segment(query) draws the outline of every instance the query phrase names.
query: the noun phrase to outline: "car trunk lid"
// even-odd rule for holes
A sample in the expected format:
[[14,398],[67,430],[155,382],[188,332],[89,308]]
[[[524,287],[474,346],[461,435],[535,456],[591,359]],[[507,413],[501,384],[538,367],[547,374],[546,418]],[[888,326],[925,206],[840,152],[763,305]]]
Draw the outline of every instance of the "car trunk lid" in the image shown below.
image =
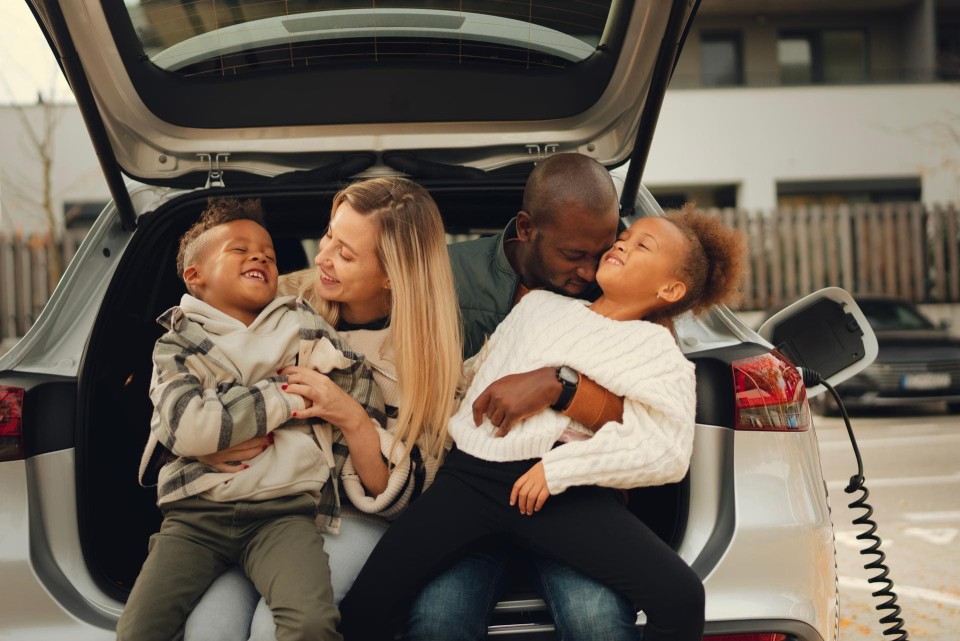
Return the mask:
[[316,3],[143,0],[79,0],[69,3],[29,0],[75,92],[107,174],[118,170],[142,182],[197,188],[231,181],[259,180],[295,170],[325,169],[337,179],[383,163],[384,152],[408,151],[421,161],[489,171],[563,151],[579,151],[611,167],[639,152],[645,159],[665,87],[697,3],[688,1],[629,0],[586,3],[570,0],[546,5],[479,0],[454,3],[422,2]]

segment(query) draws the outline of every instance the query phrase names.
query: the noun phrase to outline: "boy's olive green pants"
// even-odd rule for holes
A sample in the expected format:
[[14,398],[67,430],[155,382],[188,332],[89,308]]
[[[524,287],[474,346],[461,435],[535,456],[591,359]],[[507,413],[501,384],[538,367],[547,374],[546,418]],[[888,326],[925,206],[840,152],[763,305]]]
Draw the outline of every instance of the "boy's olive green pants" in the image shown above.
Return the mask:
[[340,617],[333,600],[328,557],[323,548],[323,538],[315,523],[316,503],[310,495],[301,494],[266,501],[219,503],[194,497],[174,502],[162,507],[164,517],[160,531],[151,537],[148,556],[134,585],[117,627],[117,641],[168,641],[182,639],[185,620],[208,586],[232,564],[239,564],[271,608],[276,625],[278,640],[341,641],[336,629]]

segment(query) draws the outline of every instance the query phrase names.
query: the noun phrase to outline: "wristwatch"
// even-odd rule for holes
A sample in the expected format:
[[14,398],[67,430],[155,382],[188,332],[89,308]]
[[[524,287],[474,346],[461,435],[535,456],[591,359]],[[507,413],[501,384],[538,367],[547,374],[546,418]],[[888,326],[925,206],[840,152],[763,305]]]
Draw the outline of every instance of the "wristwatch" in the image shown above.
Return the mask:
[[555,402],[551,405],[551,409],[562,412],[567,409],[578,388],[580,374],[575,370],[567,366],[561,366],[556,368],[556,375],[562,387],[560,395]]

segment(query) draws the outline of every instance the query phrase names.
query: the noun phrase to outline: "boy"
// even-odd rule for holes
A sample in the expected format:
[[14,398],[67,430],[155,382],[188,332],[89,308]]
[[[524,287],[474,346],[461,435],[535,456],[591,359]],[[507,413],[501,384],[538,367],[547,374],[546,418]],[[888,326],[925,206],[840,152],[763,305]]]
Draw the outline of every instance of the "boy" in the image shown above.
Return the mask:
[[[304,398],[288,392],[278,370],[295,363],[323,372],[361,403],[371,417],[383,417],[383,401],[366,365],[305,302],[289,297],[276,298],[278,275],[272,241],[264,226],[259,200],[210,199],[201,219],[182,237],[177,259],[178,272],[190,293],[158,320],[168,330],[155,347],[150,395],[154,405],[151,433],[140,467],[141,483],[164,448],[173,455],[158,473],[158,504],[165,515],[160,531],[150,539],[150,551],[118,623],[117,638],[135,641],[180,639],[186,616],[214,578],[232,563],[239,563],[272,608],[279,639],[340,639],[326,553],[319,527],[339,530],[339,504],[336,481],[347,452],[332,425],[295,419],[305,407]],[[238,472],[220,473],[193,459],[224,449],[269,432],[275,443]]]

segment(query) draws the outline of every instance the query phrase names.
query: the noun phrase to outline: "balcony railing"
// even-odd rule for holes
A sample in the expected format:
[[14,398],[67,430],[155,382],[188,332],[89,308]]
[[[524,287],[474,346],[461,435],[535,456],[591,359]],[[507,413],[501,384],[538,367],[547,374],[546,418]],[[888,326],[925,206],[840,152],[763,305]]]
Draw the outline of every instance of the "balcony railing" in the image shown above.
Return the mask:
[[744,87],[748,88],[848,86],[886,84],[910,84],[940,82],[955,82],[960,79],[960,61],[953,61],[949,64],[942,64],[934,68],[911,68],[877,69],[870,70],[862,78],[833,82],[818,80],[801,83],[784,81],[779,71],[769,72],[752,72],[739,74],[742,79],[738,82],[723,84],[705,84],[699,72],[687,73],[675,73],[669,85],[669,89],[730,88]]

